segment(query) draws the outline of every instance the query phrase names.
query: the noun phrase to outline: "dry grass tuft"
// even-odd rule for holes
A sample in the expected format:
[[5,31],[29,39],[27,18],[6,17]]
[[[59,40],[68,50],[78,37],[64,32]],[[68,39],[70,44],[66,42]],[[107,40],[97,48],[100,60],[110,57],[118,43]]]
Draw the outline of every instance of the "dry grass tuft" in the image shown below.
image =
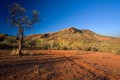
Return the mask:
[[12,50],[10,55],[19,55],[17,54],[18,52],[17,51],[19,50],[15,49],[13,50]]

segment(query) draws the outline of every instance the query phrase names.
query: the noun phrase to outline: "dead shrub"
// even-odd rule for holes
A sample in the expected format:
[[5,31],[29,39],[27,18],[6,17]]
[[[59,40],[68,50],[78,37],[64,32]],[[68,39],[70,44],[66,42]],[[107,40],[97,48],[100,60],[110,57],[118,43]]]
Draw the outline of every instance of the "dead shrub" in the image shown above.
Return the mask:
[[19,55],[17,54],[18,52],[18,50],[17,49],[13,49],[15,50],[12,50],[10,55]]
[[27,56],[29,55],[32,56],[33,54],[33,52],[28,50],[24,50],[23,49],[22,54]]

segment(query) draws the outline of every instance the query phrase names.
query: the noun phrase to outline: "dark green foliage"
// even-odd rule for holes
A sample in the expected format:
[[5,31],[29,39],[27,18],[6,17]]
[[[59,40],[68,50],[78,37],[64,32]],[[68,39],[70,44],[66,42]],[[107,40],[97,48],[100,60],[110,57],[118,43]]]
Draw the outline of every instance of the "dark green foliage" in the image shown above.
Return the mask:
[[64,45],[63,50],[67,50],[67,47],[65,46]]
[[4,41],[5,35],[6,34],[0,34],[0,42]]
[[35,39],[31,39],[29,40],[24,40],[24,45],[23,43],[24,47],[31,47],[32,48],[36,47],[36,40]]
[[17,41],[15,37],[11,36],[9,36],[5,35],[0,43],[0,49],[10,49],[17,48]]
[[15,43],[17,43],[16,37],[8,36],[7,35],[4,39],[4,41],[5,41],[12,44]]
[[17,48],[17,44],[15,43],[12,44],[8,42],[4,41],[2,42],[0,42],[0,49],[12,49]]
[[0,42],[5,40],[4,39],[4,38],[0,37]]

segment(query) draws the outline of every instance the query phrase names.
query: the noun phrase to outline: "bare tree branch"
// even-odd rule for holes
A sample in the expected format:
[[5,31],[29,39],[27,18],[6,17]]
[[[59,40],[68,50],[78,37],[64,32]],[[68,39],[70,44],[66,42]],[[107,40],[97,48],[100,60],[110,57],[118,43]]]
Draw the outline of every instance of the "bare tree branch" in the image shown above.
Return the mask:
[[19,47],[18,50],[18,54],[21,55],[21,50],[23,41],[24,31],[26,29],[31,27],[31,26],[39,21],[38,19],[39,19],[38,13],[35,9],[33,12],[33,15],[31,19],[30,20],[29,16],[27,16],[25,12],[26,12],[25,7],[24,9],[21,5],[14,3],[13,5],[9,7],[9,12],[10,16],[9,23],[17,27],[18,27],[18,36],[19,40],[18,38],[19,42],[18,40]]

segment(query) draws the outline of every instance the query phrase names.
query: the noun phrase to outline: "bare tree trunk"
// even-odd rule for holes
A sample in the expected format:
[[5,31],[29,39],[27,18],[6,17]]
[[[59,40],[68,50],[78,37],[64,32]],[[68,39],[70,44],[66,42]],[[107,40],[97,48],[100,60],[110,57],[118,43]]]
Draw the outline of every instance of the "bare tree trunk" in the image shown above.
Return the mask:
[[22,49],[23,37],[23,31],[20,31],[19,39],[18,44],[18,55],[21,56],[23,55],[21,51]]

